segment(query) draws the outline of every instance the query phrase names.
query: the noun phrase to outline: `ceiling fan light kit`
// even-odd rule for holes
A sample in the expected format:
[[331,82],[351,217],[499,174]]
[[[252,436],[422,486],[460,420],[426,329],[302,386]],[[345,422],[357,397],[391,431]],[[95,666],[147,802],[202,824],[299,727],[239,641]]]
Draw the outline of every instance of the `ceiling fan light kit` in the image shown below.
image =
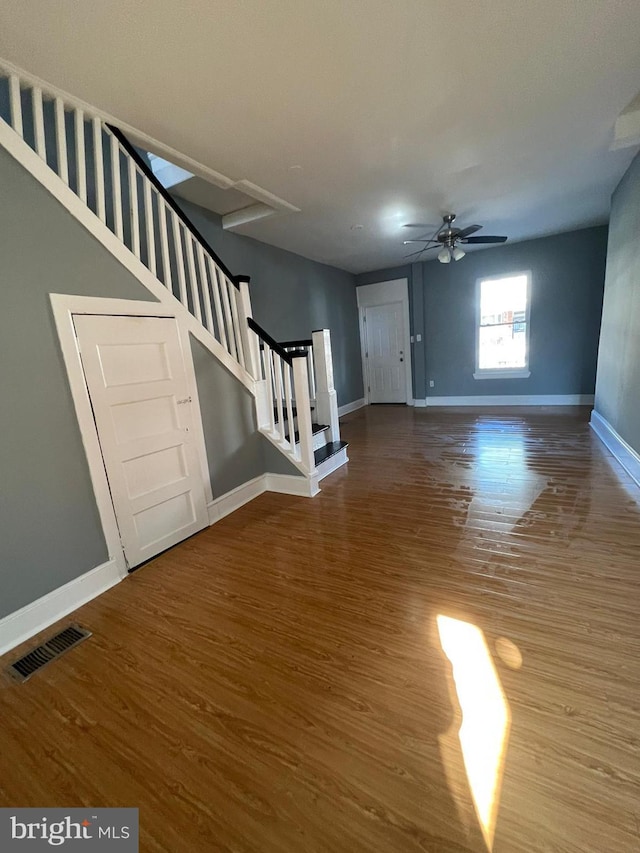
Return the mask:
[[[448,214],[443,217],[443,224],[432,237],[413,240],[404,240],[403,244],[417,243],[424,244],[422,248],[404,257],[420,256],[426,251],[433,248],[440,248],[437,258],[439,262],[446,264],[452,261],[460,261],[466,254],[458,243],[467,244],[482,244],[503,243],[507,241],[507,236],[488,235],[477,237],[470,236],[482,228],[482,226],[475,224],[462,229],[452,227],[456,218],[456,214]],[[412,223],[403,226],[425,228],[430,227],[425,225]]]

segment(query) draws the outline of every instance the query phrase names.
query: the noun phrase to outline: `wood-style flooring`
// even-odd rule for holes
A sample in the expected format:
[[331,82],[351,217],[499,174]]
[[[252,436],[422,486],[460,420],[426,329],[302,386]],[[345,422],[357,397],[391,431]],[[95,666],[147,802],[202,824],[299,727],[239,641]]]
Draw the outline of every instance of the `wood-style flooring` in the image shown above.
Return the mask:
[[586,410],[442,411],[370,406],[342,421],[351,462],[325,480],[315,500],[266,493],[221,522],[154,560],[60,624],[76,621],[94,632],[88,640],[21,686],[0,677],[0,806],[138,806],[143,853],[413,853],[526,853],[625,853],[640,849],[640,493],[589,430]]

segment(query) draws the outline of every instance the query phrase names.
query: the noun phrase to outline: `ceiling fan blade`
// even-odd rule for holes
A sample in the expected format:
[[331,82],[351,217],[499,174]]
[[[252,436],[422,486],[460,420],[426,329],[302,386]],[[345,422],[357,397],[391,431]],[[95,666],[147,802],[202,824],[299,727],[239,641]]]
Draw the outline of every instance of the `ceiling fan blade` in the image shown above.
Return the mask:
[[403,224],[403,227],[408,228],[417,228],[432,229],[436,228],[440,229],[442,227],[441,225],[435,226],[432,224],[413,223]]
[[413,239],[411,240],[407,240],[403,241],[403,244],[420,243],[437,243],[438,241],[430,239],[427,240],[423,239]]
[[470,237],[465,239],[461,239],[460,243],[461,242],[467,244],[499,243],[503,243],[507,241],[508,238],[506,236],[484,235],[485,236],[474,237]]
[[483,226],[475,224],[462,229],[457,236],[460,238],[465,238],[476,232],[482,228]]

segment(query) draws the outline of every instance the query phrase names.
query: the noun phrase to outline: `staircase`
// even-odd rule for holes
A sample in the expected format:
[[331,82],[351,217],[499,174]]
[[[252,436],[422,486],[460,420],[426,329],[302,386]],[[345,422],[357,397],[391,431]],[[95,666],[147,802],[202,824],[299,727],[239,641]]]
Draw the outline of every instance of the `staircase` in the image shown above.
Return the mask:
[[9,64],[0,62],[0,144],[39,180],[164,305],[186,324],[188,330],[253,394],[258,429],[309,481],[309,495],[318,492],[317,482],[347,461],[346,443],[340,440],[337,397],[333,384],[333,370],[329,329],[314,331],[309,338],[278,343],[253,319],[248,276],[233,275],[155,176],[147,162],[122,131],[84,103]]

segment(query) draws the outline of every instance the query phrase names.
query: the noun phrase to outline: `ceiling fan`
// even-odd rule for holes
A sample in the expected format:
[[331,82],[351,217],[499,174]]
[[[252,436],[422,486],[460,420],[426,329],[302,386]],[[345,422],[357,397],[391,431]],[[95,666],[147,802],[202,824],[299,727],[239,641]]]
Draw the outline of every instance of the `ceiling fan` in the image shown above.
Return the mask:
[[[461,229],[452,226],[457,216],[451,213],[443,216],[443,225],[439,226],[429,239],[422,238],[404,241],[404,245],[416,243],[424,244],[421,249],[406,256],[411,257],[421,254],[429,249],[440,248],[437,258],[442,263],[449,263],[452,259],[457,261],[463,258],[466,254],[458,244],[480,244],[503,243],[509,238],[505,236],[486,235],[482,236],[471,236],[483,227],[477,224]],[[403,226],[407,228],[429,228],[433,226],[411,223]]]

